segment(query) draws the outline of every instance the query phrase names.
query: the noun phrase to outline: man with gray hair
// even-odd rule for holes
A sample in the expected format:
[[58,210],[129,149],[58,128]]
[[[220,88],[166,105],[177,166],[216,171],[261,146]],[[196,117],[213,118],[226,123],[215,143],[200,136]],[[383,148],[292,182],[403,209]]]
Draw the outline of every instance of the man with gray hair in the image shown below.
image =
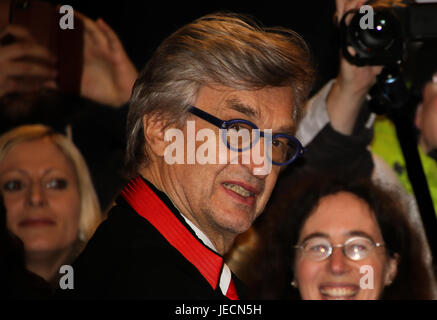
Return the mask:
[[[282,28],[262,28],[246,17],[230,13],[206,15],[181,28],[164,40],[149,61],[135,83],[131,99],[127,125],[127,147],[126,168],[132,178],[84,251],[74,265],[74,289],[67,293],[80,298],[215,299],[238,299],[245,296],[238,281],[223,261],[223,256],[231,247],[237,235],[247,230],[263,210],[270,196],[282,167],[291,163],[303,153],[302,147],[294,135],[301,110],[311,87],[314,71],[310,54],[305,42],[293,31]],[[263,166],[252,151],[256,149],[272,164],[269,171],[256,170]],[[183,154],[174,161],[173,154],[182,150]],[[245,140],[239,133],[248,132]]]

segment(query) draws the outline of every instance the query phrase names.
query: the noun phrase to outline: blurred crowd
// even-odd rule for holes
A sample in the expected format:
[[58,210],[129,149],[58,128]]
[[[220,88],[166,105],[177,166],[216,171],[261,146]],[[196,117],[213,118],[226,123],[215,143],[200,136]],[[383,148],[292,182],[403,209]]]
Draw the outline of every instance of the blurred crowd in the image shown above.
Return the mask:
[[[0,250],[0,296],[8,298],[50,299],[59,294],[60,266],[71,265],[85,252],[77,265],[80,270],[91,270],[93,250],[106,252],[101,245],[112,225],[102,223],[119,212],[110,210],[127,204],[120,201],[120,194],[135,209],[126,194],[126,185],[137,172],[170,210],[182,212],[177,220],[223,260],[219,278],[232,273],[246,285],[247,295],[240,294],[241,283],[235,282],[240,298],[321,300],[326,299],[437,299],[437,291],[435,262],[407,173],[393,124],[387,116],[376,116],[369,107],[368,95],[383,66],[355,66],[346,59],[334,44],[335,56],[318,51],[321,40],[314,34],[308,36],[314,62],[300,52],[292,60],[306,59],[308,63],[294,81],[314,84],[307,100],[303,101],[302,114],[294,119],[296,126],[294,135],[306,151],[279,169],[276,185],[271,183],[272,197],[266,196],[262,215],[249,225],[232,241],[216,242],[214,224],[222,221],[213,215],[210,221],[185,214],[196,210],[178,199],[185,198],[167,191],[166,185],[201,183],[204,171],[197,169],[199,179],[192,178],[192,172],[156,178],[158,172],[167,172],[158,165],[154,166],[160,145],[157,124],[163,119],[147,118],[138,105],[155,103],[160,117],[172,111],[173,106],[158,105],[159,99],[176,103],[174,96],[182,85],[190,88],[184,99],[202,96],[214,83],[198,74],[197,89],[190,82],[195,70],[220,79],[217,70],[202,68],[204,61],[195,55],[178,56],[178,50],[186,47],[184,33],[211,55],[224,48],[207,41],[208,26],[194,25],[195,31],[182,29],[180,38],[171,38],[156,50],[156,58],[142,63],[140,72],[127,53],[123,42],[110,25],[101,18],[95,20],[75,10],[74,17],[80,38],[75,49],[82,55],[76,61],[68,60],[62,44],[43,41],[39,30],[29,28],[31,23],[0,21],[0,207],[1,211]],[[436,42],[431,41],[423,47],[410,68],[415,70],[413,87],[421,98],[410,123],[417,128],[417,143],[433,203],[437,209],[437,75]],[[347,11],[360,8],[366,2],[362,0],[337,0],[330,5],[336,12],[324,28],[338,33],[338,23]],[[240,80],[229,78],[229,88],[250,91],[243,75]],[[283,103],[288,98],[284,93],[277,100],[265,98],[270,90],[255,97],[261,101]],[[157,171],[147,171],[138,163],[129,167],[129,158],[150,163]],[[399,5],[400,1],[371,1],[370,5],[388,7]],[[304,99],[306,90],[295,84],[293,100]],[[338,67],[335,74],[326,74],[328,56],[331,64]],[[195,120],[212,122],[224,115],[219,111],[213,116]],[[63,81],[67,68],[78,74],[70,77],[70,83]],[[276,124],[276,114],[272,113],[262,123]],[[243,60],[241,70],[255,61],[243,59],[236,55],[235,59]],[[245,105],[239,103],[235,109],[241,119]],[[213,17],[201,21],[227,21],[228,17]],[[192,56],[200,60],[198,68],[190,64]],[[178,78],[171,79],[171,68],[179,72]],[[258,78],[269,77],[259,68]],[[221,293],[228,298],[233,295],[221,288]],[[127,224],[119,220],[119,228],[129,228]],[[259,89],[269,89],[256,79]],[[197,99],[196,108],[202,107],[202,99]],[[14,1],[4,1],[3,5],[14,5]],[[254,41],[241,34],[242,41]],[[223,63],[218,69],[232,69]],[[122,269],[126,276],[133,268]],[[141,246],[133,240],[128,246]],[[50,3],[47,10],[58,10]],[[315,74],[309,69],[315,64]]]

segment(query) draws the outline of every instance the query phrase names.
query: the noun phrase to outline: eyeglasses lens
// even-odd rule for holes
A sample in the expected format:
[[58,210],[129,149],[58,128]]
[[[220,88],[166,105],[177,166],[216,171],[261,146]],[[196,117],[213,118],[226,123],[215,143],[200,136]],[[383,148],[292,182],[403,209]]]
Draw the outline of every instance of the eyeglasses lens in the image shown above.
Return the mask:
[[304,255],[311,259],[315,261],[320,261],[325,259],[329,257],[332,253],[333,247],[344,247],[344,254],[353,261],[357,261],[365,259],[369,254],[373,248],[372,242],[370,240],[363,238],[352,238],[347,241],[344,245],[338,245],[332,246],[328,240],[324,238],[319,238],[315,237],[317,238],[312,238],[305,242],[303,249]]
[[[260,133],[259,129],[255,128],[244,122],[239,122],[237,121],[230,124],[227,129],[226,136],[227,145],[230,150],[242,152],[253,148],[260,140]],[[272,161],[280,164],[285,163],[296,155],[298,151],[298,145],[292,140],[286,136],[275,135],[268,137],[268,141],[271,141],[272,151],[271,149]],[[264,138],[266,138],[267,133],[264,133]]]

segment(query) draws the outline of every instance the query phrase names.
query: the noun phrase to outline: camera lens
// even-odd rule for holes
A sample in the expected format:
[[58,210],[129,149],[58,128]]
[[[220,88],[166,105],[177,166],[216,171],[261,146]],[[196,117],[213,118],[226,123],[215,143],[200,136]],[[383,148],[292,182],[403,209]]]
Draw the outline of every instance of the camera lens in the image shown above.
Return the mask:
[[395,32],[395,28],[392,17],[387,15],[382,12],[377,12],[374,17],[374,24],[373,28],[365,29],[360,29],[359,38],[362,43],[367,47],[372,50],[377,50],[385,48],[392,42],[396,35]]
[[[389,65],[399,63],[403,53],[403,37],[401,25],[396,15],[389,10],[385,9],[375,9],[369,17],[369,13],[362,13],[357,10],[351,10],[344,15],[340,24],[342,44],[342,51],[345,58],[352,63],[359,66],[368,65]],[[354,48],[356,54],[352,56],[347,49],[349,46]],[[346,24],[346,17],[352,16],[350,23]]]

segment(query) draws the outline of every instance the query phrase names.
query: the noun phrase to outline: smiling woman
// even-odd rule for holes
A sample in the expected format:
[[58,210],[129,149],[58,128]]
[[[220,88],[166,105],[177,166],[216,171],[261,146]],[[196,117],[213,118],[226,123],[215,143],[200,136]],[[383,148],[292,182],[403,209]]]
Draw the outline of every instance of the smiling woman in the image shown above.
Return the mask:
[[319,177],[315,180],[307,176],[307,181],[302,183],[300,190],[293,195],[287,194],[273,206],[268,209],[269,221],[259,233],[261,243],[270,243],[256,259],[257,271],[252,289],[254,294],[261,294],[263,298],[282,298],[316,300],[432,299],[435,286],[435,280],[431,270],[427,268],[421,252],[422,244],[417,235],[407,223],[406,216],[395,199],[395,195],[382,190],[367,181],[346,181],[340,178]]
[[[356,299],[363,300],[378,299],[381,295],[384,287],[392,283],[396,275],[399,256],[398,249],[393,251],[386,247],[379,227],[373,212],[363,199],[348,191],[340,191],[340,192],[322,197],[312,213],[306,219],[301,228],[297,248],[294,265],[295,273],[294,285],[299,288],[300,294],[303,299]],[[361,271],[363,266],[370,267],[372,274],[371,284],[365,287],[360,286],[362,276]]]
[[42,125],[30,125],[16,128],[0,136],[0,185],[5,204],[8,229],[24,243],[26,265],[28,269],[56,286],[60,265],[71,263],[75,257],[93,233],[100,219],[100,211],[95,192],[90,179],[87,167],[80,153],[68,138]]

